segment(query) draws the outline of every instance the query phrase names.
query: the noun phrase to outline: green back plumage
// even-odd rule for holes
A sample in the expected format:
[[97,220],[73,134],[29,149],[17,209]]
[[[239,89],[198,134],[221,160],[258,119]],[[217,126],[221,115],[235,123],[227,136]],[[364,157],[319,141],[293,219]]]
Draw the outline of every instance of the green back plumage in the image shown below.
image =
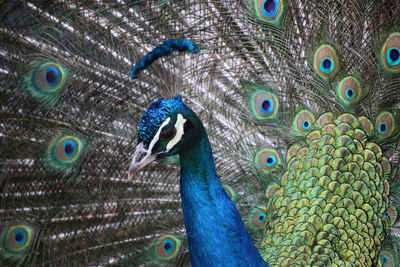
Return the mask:
[[[338,266],[354,264],[364,266],[395,266],[399,265],[400,239],[399,213],[400,203],[400,184],[398,162],[400,83],[398,52],[400,48],[400,5],[395,1],[307,1],[299,0],[261,1],[234,0],[228,1],[130,1],[114,3],[62,1],[5,2],[0,4],[0,240],[0,265],[47,265],[188,266],[190,262],[180,206],[178,158],[169,158],[143,170],[132,180],[128,180],[127,173],[135,144],[138,121],[149,102],[160,97],[170,97],[179,93],[201,119],[210,138],[217,170],[225,189],[234,201],[264,259],[272,266]],[[129,70],[140,57],[165,40],[181,38],[194,40],[203,52],[199,55],[180,54],[158,62],[133,82],[129,77]]]

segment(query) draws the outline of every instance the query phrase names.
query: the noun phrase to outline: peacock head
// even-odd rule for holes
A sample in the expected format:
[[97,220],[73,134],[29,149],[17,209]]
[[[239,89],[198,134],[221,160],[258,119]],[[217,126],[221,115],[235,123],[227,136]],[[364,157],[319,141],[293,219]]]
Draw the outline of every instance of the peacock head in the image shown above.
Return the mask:
[[135,173],[152,162],[160,158],[177,154],[189,148],[199,136],[201,127],[201,122],[192,110],[187,107],[182,101],[182,97],[178,95],[171,99],[160,99],[152,102],[140,120],[138,131],[138,144],[136,147],[128,173],[128,178],[134,177]]

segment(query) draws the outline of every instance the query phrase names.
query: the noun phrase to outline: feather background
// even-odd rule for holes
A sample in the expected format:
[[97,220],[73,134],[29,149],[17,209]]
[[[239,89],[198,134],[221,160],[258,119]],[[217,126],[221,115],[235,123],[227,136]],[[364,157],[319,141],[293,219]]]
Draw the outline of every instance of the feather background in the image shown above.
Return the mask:
[[[311,110],[317,117],[328,110],[337,114],[348,112],[365,116],[374,122],[382,111],[391,111],[397,120],[400,96],[398,71],[391,72],[382,67],[381,50],[388,35],[399,30],[399,4],[394,1],[284,1],[284,12],[276,24],[261,21],[254,11],[256,1],[68,1],[0,1],[0,218],[1,235],[0,256],[3,264],[26,266],[34,265],[89,266],[117,265],[148,266],[155,265],[190,266],[180,203],[177,159],[172,158],[145,169],[134,180],[128,180],[127,173],[137,134],[136,130],[139,119],[150,102],[157,98],[181,94],[186,102],[201,118],[210,138],[220,179],[234,191],[236,205],[245,221],[255,208],[267,206],[266,190],[278,184],[286,168],[286,155],[290,146],[304,139],[301,134],[293,132],[293,120],[301,109]],[[167,39],[190,39],[198,44],[201,54],[179,54],[161,60],[134,80],[130,80],[130,70],[139,59]],[[390,138],[373,137],[391,163],[390,186],[390,199],[398,213],[400,188],[398,176],[398,123]],[[258,88],[266,88],[280,98],[279,116],[273,120],[258,120],[249,110],[249,96]],[[331,44],[340,56],[341,64],[335,77],[327,81],[314,72],[311,56],[321,44]],[[349,106],[343,105],[335,90],[340,78],[352,73],[362,81],[362,99]],[[261,148],[273,148],[283,161],[271,172],[261,171],[254,158]],[[175,257],[167,260],[157,257],[157,246],[165,235],[172,235],[181,241]],[[74,161],[60,159],[56,149],[65,137],[73,137],[71,143],[80,148]],[[388,230],[392,235],[384,246],[395,255],[399,253],[400,226],[398,222]],[[10,233],[27,235],[25,244],[11,247],[7,240]],[[57,85],[43,90],[40,78],[55,74]],[[261,246],[264,230],[254,230],[253,235],[256,244]]]

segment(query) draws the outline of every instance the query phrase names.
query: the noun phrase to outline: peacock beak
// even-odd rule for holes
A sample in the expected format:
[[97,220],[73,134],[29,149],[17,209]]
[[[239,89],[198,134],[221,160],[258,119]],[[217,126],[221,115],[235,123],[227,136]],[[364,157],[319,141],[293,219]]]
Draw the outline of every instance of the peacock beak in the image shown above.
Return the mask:
[[157,159],[157,154],[152,155],[151,153],[151,149],[150,147],[147,151],[143,143],[139,143],[136,147],[134,154],[132,158],[132,161],[128,171],[128,179],[131,179],[138,171]]

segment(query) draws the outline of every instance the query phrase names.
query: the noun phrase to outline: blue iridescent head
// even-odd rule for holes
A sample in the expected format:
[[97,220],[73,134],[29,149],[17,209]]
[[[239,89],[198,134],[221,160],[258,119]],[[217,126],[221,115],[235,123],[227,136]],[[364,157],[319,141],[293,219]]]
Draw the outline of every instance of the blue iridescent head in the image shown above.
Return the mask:
[[171,99],[160,99],[152,102],[140,120],[138,131],[138,144],[135,151],[129,171],[129,177],[131,177],[139,170],[153,161],[164,156],[169,156],[174,155],[188,148],[198,137],[202,126],[200,121],[193,111],[188,108],[182,101],[182,97],[178,95]]
[[171,99],[159,99],[152,102],[140,120],[138,130],[138,142],[143,142],[148,145],[156,134],[163,122],[167,120],[172,115],[180,111],[186,110],[188,108],[182,103],[182,99],[179,95]]

